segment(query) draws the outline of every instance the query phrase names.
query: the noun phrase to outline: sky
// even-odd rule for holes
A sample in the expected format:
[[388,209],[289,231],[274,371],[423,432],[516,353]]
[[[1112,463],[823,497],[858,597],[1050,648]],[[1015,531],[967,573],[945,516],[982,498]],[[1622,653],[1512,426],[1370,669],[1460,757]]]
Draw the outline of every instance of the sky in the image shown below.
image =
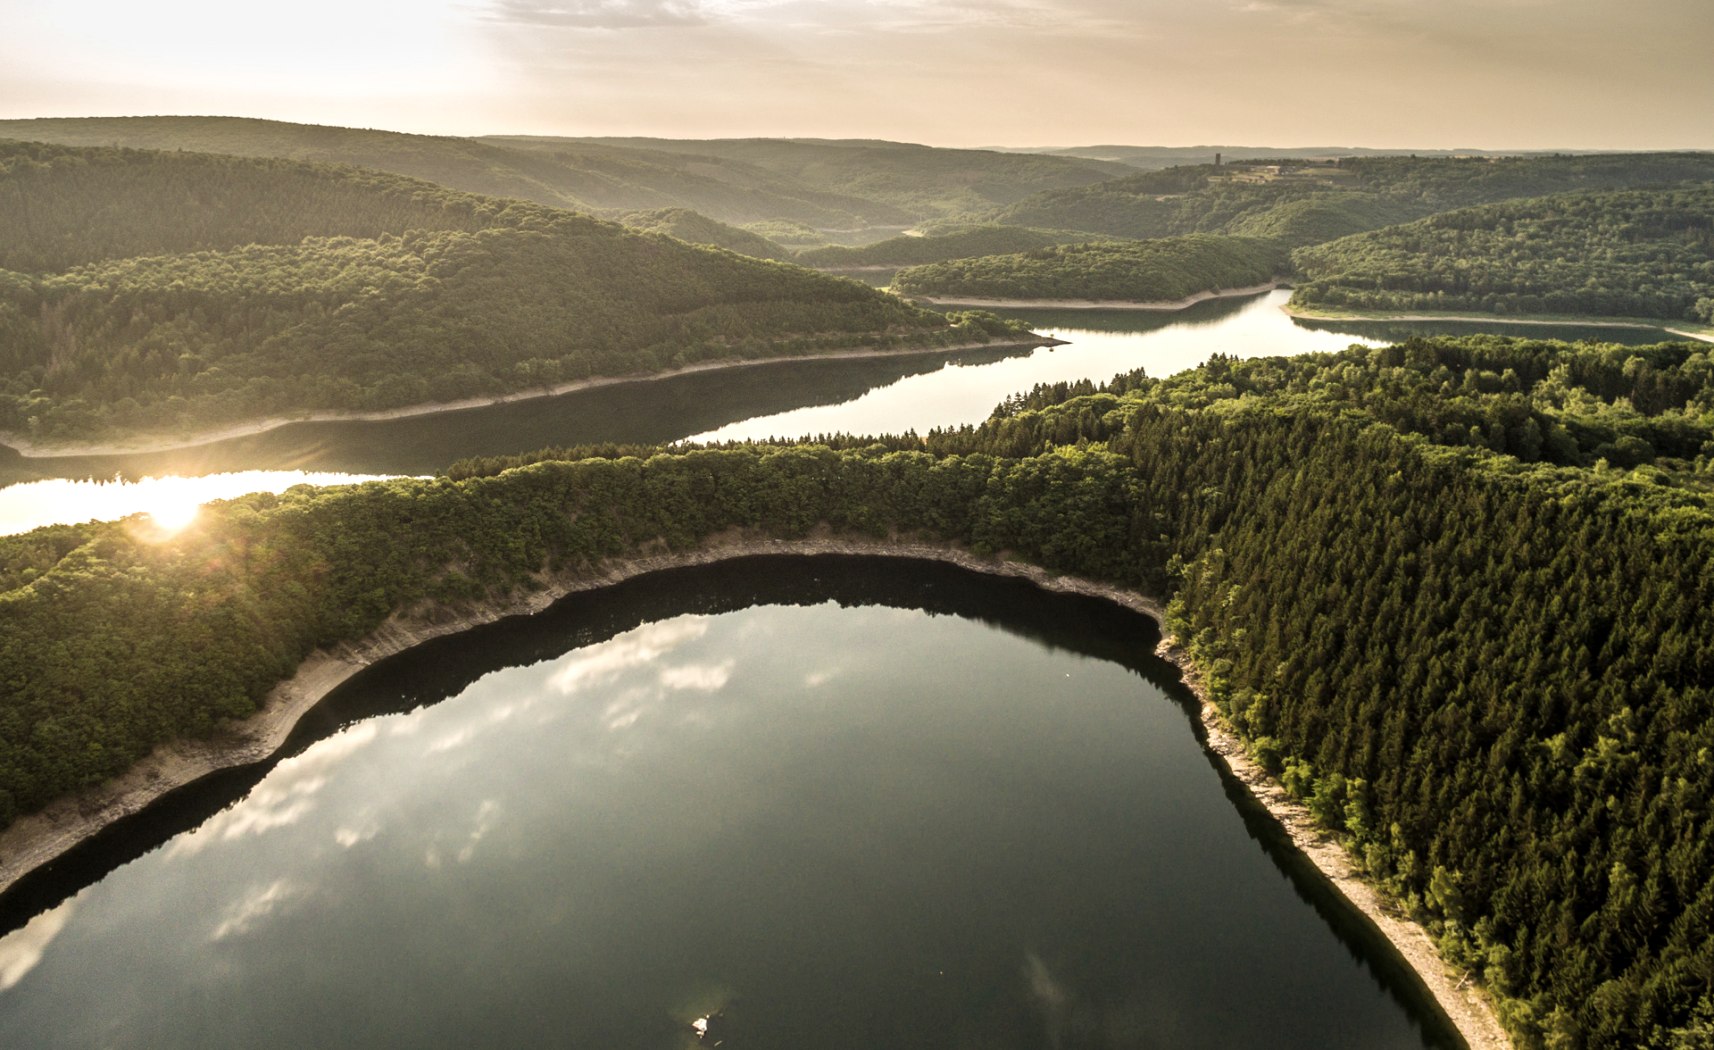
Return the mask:
[[221,114],[443,134],[870,137],[952,146],[1189,145],[1330,145],[1393,148],[1714,148],[1714,0],[661,0],[0,0],[0,117]]

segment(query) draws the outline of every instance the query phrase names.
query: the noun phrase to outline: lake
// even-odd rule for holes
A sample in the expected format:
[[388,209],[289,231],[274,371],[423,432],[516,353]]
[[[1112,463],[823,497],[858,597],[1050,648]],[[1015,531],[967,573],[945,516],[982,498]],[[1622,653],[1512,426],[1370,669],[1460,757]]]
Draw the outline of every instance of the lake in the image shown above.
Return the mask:
[[[735,440],[842,432],[873,434],[978,423],[1008,396],[1042,383],[1082,379],[1101,381],[1140,367],[1157,376],[1192,368],[1216,352],[1245,357],[1339,350],[1362,338],[1297,325],[1278,308],[1290,294],[1281,291],[1244,299],[1210,301],[1170,315],[1111,311],[1012,311],[1067,346],[763,364],[604,387],[555,397],[390,421],[291,424],[263,434],[168,452],[118,456],[29,458],[0,448],[0,481],[25,482],[0,488],[0,533],[152,510],[183,520],[199,501],[303,483],[300,472],[315,472],[317,484],[377,475],[434,474],[460,458],[511,454],[545,447],[607,442],[657,444],[683,440]],[[30,485],[33,476],[78,480]],[[199,477],[195,487],[168,479]]]
[[1154,650],[1152,622],[1106,604],[934,564],[822,557],[749,559],[646,577],[407,652],[356,677],[314,712],[281,761],[184,790],[22,884],[3,902],[12,925],[46,909],[0,942],[0,1045],[36,1047],[523,1046],[797,1048],[1420,1048],[1458,1045],[1383,941],[1342,905],[1202,746],[1192,700]]
[[[839,433],[882,434],[979,423],[1005,398],[1039,384],[1086,379],[1100,382],[1140,367],[1159,377],[1197,366],[1216,352],[1236,357],[1283,356],[1389,343],[1414,336],[1481,332],[1481,323],[1296,322],[1280,309],[1291,293],[1284,289],[1247,298],[1208,301],[1174,313],[1088,310],[1002,310],[1067,345],[764,364],[603,387],[559,396],[387,421],[290,424],[262,434],[167,452],[128,455],[26,458],[0,445],[0,536],[44,525],[116,518],[144,510],[167,520],[188,521],[198,503],[263,490],[280,492],[293,485],[353,482],[379,476],[435,474],[460,458],[514,454],[546,447],[599,443],[663,444],[682,440],[723,441]],[[1658,330],[1524,325],[1492,329],[1521,337],[1656,343],[1667,336]]]

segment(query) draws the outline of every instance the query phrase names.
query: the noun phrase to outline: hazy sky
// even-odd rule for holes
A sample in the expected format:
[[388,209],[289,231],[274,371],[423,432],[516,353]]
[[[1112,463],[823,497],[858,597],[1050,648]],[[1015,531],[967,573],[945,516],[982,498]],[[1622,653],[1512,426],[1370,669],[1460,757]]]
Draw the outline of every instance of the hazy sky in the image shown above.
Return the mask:
[[799,135],[882,137],[946,145],[1199,144],[1641,148],[1714,146],[1714,0],[701,0],[0,0],[0,116],[227,114],[438,133],[640,134],[684,137]]

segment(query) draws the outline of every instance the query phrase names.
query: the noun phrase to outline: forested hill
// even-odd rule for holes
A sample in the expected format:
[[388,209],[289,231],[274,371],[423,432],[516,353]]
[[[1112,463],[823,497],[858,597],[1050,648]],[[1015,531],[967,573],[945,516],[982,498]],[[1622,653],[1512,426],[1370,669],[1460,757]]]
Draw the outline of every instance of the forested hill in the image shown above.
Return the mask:
[[252,496],[207,508],[196,525],[163,543],[138,522],[56,527],[0,541],[0,731],[0,820],[123,768],[156,742],[242,715],[313,648],[362,637],[394,613],[444,614],[462,603],[531,586],[539,572],[598,573],[607,557],[686,548],[733,526],[793,537],[811,530],[940,538],[1170,597],[1169,626],[1194,659],[1219,710],[1376,880],[1429,926],[1450,963],[1487,986],[1523,1047],[1707,1047],[1714,1019],[1714,350],[1683,344],[1630,348],[1521,342],[1484,336],[1287,359],[1221,359],[1165,381],[1126,375],[1105,388],[1066,383],[1008,400],[981,428],[828,446],[754,446],[545,461],[497,473]]
[[466,192],[511,197],[594,213],[687,208],[727,224],[790,220],[825,229],[893,227],[1008,203],[1040,191],[1096,183],[1126,169],[1100,162],[884,143],[839,143],[756,140],[716,142],[443,137],[227,117],[127,117],[0,120],[0,137],[82,146],[118,146],[217,153],[355,165],[425,179]]
[[474,231],[494,226],[510,202],[451,192],[436,185],[348,167],[177,152],[105,148],[76,148],[0,140],[0,264],[0,268],[30,273],[57,271],[106,259],[230,248],[251,244],[294,244],[310,236],[377,237],[413,229]]
[[1465,209],[1300,250],[1293,256],[1302,278],[1292,301],[1301,307],[1393,311],[1477,311],[1502,314],[1552,314],[1628,316],[1714,323],[1714,181],[1680,189],[1559,195]]
[[534,149],[598,146],[631,151],[643,156],[686,157],[751,166],[804,186],[885,203],[918,221],[987,211],[1045,191],[1089,185],[1128,173],[1123,165],[1074,158],[940,147],[876,140],[767,139],[684,140],[640,138],[570,139],[490,136],[482,141]]
[[587,144],[563,143],[552,148],[522,149],[478,140],[228,117],[128,117],[124,118],[52,118],[0,121],[0,136],[78,146],[116,146],[215,153],[353,165],[424,179],[465,192],[524,199],[547,205],[591,212],[688,207],[723,221],[738,223],[781,218],[829,227],[899,224],[910,218],[889,205],[800,184],[747,165]]
[[691,243],[723,248],[756,258],[785,261],[793,258],[793,253],[761,235],[711,219],[696,212],[681,208],[648,211],[630,212],[615,216],[618,222],[630,229],[669,236]]
[[938,298],[1080,300],[1102,300],[1143,302],[1176,301],[1199,293],[1260,285],[1285,272],[1289,255],[1274,241],[1250,238],[1193,235],[1132,242],[1103,242],[1056,246],[1028,252],[951,261],[902,269],[894,278],[893,287],[902,293]]
[[1141,174],[1088,187],[1047,191],[991,214],[991,221],[1007,224],[1085,230],[1120,237],[1156,237],[1201,232],[1278,237],[1294,245],[1311,244],[1471,205],[1567,192],[1647,188],[1714,179],[1714,152],[1487,158],[1352,157],[1334,161],[1188,166]]
[[960,325],[853,282],[623,229],[619,225],[525,202],[467,195],[399,176],[299,163],[191,154],[14,144],[0,147],[0,259],[0,430],[51,441],[135,433],[170,434],[305,410],[374,410],[535,389],[589,377],[646,373],[702,361],[789,355],[827,349],[929,345],[985,340],[999,323]]
[[1086,242],[1098,238],[1082,232],[975,224],[946,223],[932,226],[921,235],[903,235],[858,247],[830,246],[801,251],[795,257],[799,263],[820,268],[900,267],[992,255],[1016,253],[1061,244]]

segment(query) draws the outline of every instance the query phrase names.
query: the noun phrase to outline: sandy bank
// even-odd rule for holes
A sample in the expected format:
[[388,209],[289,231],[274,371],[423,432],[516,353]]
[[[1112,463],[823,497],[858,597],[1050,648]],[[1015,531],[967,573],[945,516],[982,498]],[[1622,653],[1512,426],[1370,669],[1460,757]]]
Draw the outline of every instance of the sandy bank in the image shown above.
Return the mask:
[[1647,330],[1656,329],[1684,338],[1714,343],[1714,336],[1703,332],[1670,327],[1665,324],[1645,321],[1557,318],[1504,317],[1496,315],[1439,313],[1396,314],[1392,313],[1327,313],[1288,306],[1281,307],[1289,316],[1305,320],[1328,321],[1405,322],[1430,323],[1444,322],[1473,323],[1486,325],[1602,328]]
[[1156,653],[1179,668],[1185,682],[1200,700],[1207,749],[1221,759],[1233,775],[1284,829],[1296,849],[1313,863],[1330,884],[1386,938],[1424,984],[1472,1050],[1510,1050],[1512,1044],[1484,994],[1470,982],[1469,975],[1455,970],[1443,961],[1429,933],[1360,874],[1347,850],[1330,834],[1318,826],[1306,805],[1289,796],[1283,786],[1256,762],[1208,698],[1199,673],[1170,638],[1162,642]]
[[1056,345],[1064,341],[1041,336],[1020,339],[962,343],[945,346],[839,350],[787,357],[705,362],[660,372],[586,379],[510,393],[372,411],[323,410],[271,417],[175,437],[138,437],[107,444],[64,444],[37,442],[18,434],[0,432],[0,445],[9,446],[26,458],[126,455],[174,451],[262,433],[295,423],[348,422],[376,422],[493,406],[621,384],[652,382],[702,372],[801,362],[933,354],[984,349],[999,349]]
[[1176,300],[1144,301],[1080,299],[1014,299],[971,297],[941,297],[905,294],[910,298],[938,305],[952,305],[983,308],[1018,309],[1095,309],[1169,312],[1183,310],[1198,303],[1214,299],[1252,296],[1278,288],[1285,282],[1281,279],[1247,287],[1204,291]]
[[[291,678],[271,690],[258,713],[207,741],[180,742],[158,749],[117,780],[62,800],[0,832],[0,892],[115,821],[140,810],[169,791],[220,770],[262,761],[279,750],[300,718],[330,692],[365,667],[424,642],[508,617],[539,612],[567,594],[603,588],[643,574],[755,555],[851,554],[940,561],[987,574],[1026,579],[1049,591],[1097,597],[1163,622],[1160,603],[1136,592],[997,557],[981,557],[952,544],[824,536],[802,540],[775,540],[732,530],[716,536],[694,551],[610,560],[594,573],[565,573],[544,577],[542,590],[502,602],[482,603],[436,623],[393,617],[363,641],[312,654]],[[1294,844],[1330,882],[1399,952],[1450,1017],[1472,1050],[1509,1050],[1510,1043],[1485,998],[1441,960],[1426,930],[1403,915],[1359,875],[1343,847],[1315,826],[1307,808],[1294,800],[1252,760],[1208,700],[1196,672],[1168,641],[1157,652],[1178,665],[1201,703],[1208,748],[1286,830]]]

